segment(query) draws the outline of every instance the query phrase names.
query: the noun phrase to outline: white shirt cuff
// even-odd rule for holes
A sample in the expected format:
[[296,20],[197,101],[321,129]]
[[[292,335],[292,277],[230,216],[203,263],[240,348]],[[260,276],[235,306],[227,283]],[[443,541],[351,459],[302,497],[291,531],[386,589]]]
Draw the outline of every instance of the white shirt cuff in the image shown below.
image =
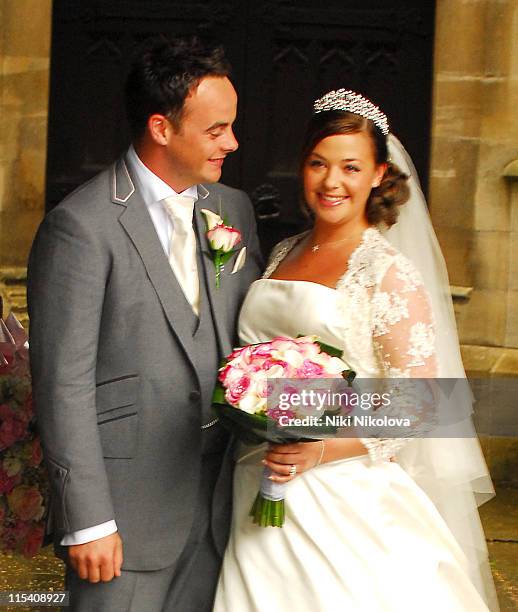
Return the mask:
[[84,544],[92,541],[97,540],[117,532],[117,526],[115,520],[111,520],[104,523],[67,534],[61,540],[60,544],[64,546]]

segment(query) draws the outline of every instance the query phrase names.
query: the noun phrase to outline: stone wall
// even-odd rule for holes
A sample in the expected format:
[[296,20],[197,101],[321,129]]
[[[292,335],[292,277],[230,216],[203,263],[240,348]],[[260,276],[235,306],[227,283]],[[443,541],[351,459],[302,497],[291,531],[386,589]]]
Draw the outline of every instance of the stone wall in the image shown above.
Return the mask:
[[430,202],[432,218],[447,261],[452,284],[473,288],[470,299],[456,306],[461,343],[473,345],[518,347],[518,198],[511,203],[511,185],[502,175],[507,164],[518,157],[518,6],[517,0],[437,0],[433,133]]
[[50,38],[52,0],[0,0],[0,231],[0,268],[25,266],[28,254],[37,225],[43,216],[48,102]]

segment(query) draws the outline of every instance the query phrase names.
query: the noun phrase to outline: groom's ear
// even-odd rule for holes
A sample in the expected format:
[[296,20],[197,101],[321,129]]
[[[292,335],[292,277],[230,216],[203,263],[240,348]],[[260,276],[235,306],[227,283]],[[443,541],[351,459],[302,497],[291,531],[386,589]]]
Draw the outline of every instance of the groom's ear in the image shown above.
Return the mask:
[[153,141],[162,146],[167,145],[169,132],[172,130],[172,126],[169,121],[164,115],[158,114],[153,114],[148,118],[147,127],[149,133]]

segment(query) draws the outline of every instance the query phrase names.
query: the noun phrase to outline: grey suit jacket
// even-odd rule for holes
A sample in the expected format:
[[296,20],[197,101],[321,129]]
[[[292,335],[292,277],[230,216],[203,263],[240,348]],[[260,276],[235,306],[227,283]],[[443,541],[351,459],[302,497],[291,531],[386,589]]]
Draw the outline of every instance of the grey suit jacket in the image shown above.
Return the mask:
[[[75,191],[46,216],[37,234],[30,256],[28,278],[31,356],[34,398],[53,497],[53,520],[56,537],[115,518],[124,543],[125,569],[149,570],[169,566],[178,558],[188,535],[197,498],[200,465],[201,425],[209,406],[201,406],[199,378],[193,364],[189,306],[170,267],[146,207],[123,159]],[[204,223],[200,208],[218,209],[220,196],[228,221],[242,232],[248,260],[240,271],[230,275],[233,259],[224,269],[219,290],[211,282],[207,283],[221,357],[237,344],[236,323],[239,308],[249,285],[260,272],[260,257],[253,213],[248,197],[242,192],[217,184],[206,185],[210,195],[196,204],[197,221]],[[216,492],[213,509],[213,530],[217,546],[224,547],[228,509]],[[214,276],[214,267],[204,232],[201,249],[209,280]]]

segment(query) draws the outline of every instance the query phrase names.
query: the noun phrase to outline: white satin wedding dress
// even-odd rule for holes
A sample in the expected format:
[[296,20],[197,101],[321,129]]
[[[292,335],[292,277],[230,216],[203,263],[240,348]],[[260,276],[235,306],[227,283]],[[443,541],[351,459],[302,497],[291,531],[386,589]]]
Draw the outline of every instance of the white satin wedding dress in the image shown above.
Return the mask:
[[[433,503],[399,464],[388,459],[411,440],[383,440],[363,439],[369,453],[364,456],[322,464],[292,479],[286,494],[286,522],[282,528],[255,526],[248,514],[261,482],[263,448],[240,446],[234,484],[234,509],[231,535],[225,556],[215,601],[215,612],[341,612],[476,612],[488,609],[468,577],[466,558]],[[268,279],[282,259],[302,236],[295,236],[280,244],[263,278],[253,283],[240,315],[240,337],[243,344],[265,341],[277,336],[318,335],[322,341],[343,349],[346,362],[362,377],[432,377],[435,371],[433,327],[426,294],[415,268],[387,242],[375,228],[366,229],[360,245],[351,256],[347,270],[334,289],[311,282]]]

